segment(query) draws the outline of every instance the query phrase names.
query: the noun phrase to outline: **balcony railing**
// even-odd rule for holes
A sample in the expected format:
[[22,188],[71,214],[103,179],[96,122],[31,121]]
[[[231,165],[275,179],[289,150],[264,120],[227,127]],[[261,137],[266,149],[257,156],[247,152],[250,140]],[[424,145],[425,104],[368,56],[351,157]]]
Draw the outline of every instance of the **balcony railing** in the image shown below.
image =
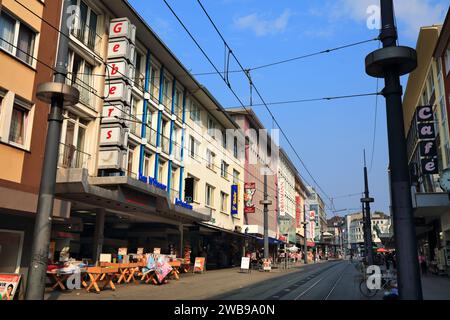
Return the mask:
[[174,142],[173,147],[173,151],[172,149],[174,157],[174,158],[179,161],[181,161],[181,145],[178,145],[180,144]]
[[77,78],[72,84],[75,88],[79,90],[80,94],[80,102],[92,108],[93,108],[94,96],[94,92],[93,94],[92,89],[89,83],[87,83],[82,80]]
[[132,115],[129,115],[130,121],[129,120],[130,126],[130,132],[136,136],[140,137],[141,135],[141,127],[142,125],[141,120],[139,120],[136,116]]
[[70,33],[77,39],[93,51],[98,54],[100,53],[99,49],[102,38],[97,34],[96,29],[91,27],[86,24],[86,22],[81,19],[76,15],[74,21],[70,29]]
[[170,139],[164,136],[161,136],[161,146],[162,150],[164,153],[169,154],[170,146]]
[[134,82],[134,86],[140,90],[142,91],[144,90],[145,82],[145,75],[141,73],[136,72]]
[[67,168],[88,169],[90,158],[91,160],[91,155],[82,151],[77,149],[74,145],[69,145],[61,143],[60,145],[60,149],[58,165],[61,168]]

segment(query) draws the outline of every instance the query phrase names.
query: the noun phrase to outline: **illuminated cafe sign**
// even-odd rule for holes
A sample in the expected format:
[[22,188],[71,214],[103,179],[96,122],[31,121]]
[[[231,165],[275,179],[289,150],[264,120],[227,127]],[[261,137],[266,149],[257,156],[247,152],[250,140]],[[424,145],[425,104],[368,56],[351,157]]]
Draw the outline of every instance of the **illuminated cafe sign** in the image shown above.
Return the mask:
[[419,141],[419,146],[420,162],[422,173],[427,175],[438,174],[439,172],[437,157],[436,134],[435,129],[434,116],[432,106],[422,106],[417,108],[416,112],[417,132],[417,137]]

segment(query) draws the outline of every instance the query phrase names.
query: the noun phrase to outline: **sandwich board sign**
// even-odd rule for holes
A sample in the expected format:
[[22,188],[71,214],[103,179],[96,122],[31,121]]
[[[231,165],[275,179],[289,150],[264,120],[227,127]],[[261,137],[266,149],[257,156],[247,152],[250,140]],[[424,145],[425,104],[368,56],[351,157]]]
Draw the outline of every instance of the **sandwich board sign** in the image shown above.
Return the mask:
[[203,273],[205,270],[205,258],[203,257],[196,257],[195,260],[193,272],[198,272]]
[[241,262],[241,271],[245,271],[246,269],[249,273],[250,271],[250,258],[248,257],[242,257]]

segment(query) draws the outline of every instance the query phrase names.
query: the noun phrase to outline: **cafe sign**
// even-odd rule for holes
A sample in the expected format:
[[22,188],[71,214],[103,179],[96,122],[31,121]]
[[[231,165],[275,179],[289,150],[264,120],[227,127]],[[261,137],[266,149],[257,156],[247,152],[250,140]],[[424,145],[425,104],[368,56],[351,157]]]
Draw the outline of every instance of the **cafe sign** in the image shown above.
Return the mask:
[[421,164],[422,174],[439,174],[439,169],[437,159],[438,159],[436,142],[435,121],[433,110],[432,106],[422,106],[417,108],[416,112],[417,130],[417,135],[419,142],[420,166]]

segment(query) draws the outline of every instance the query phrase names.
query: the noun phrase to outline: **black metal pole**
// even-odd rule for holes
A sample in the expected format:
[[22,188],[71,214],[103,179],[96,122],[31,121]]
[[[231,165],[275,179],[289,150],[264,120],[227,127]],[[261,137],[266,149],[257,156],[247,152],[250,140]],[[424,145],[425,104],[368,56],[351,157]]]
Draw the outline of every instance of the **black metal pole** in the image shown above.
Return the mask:
[[366,241],[367,251],[368,265],[373,265],[374,262],[373,257],[373,249],[372,251],[373,246],[372,237],[371,216],[370,203],[374,201],[369,196],[368,176],[365,155],[364,151],[364,180],[365,190],[364,194],[365,216],[364,215],[365,228],[364,232],[366,235]]
[[[60,96],[54,96],[51,100],[51,107],[48,119],[48,126],[43,167],[42,171],[37,210],[34,231],[31,259],[27,282],[26,300],[42,300],[44,297],[47,263],[51,233],[52,215],[53,208],[60,140],[63,117],[63,111],[64,99],[62,95]],[[69,42],[68,44],[69,28],[68,23],[71,13],[67,11],[71,4],[71,0],[64,0],[63,5],[63,14],[61,22],[61,35],[59,39],[59,44],[55,76],[55,83],[65,83],[67,73],[68,55]]]
[[[404,122],[402,106],[402,87],[400,83],[400,73],[398,69],[392,67],[385,70],[385,86],[383,93],[386,99],[390,165],[391,173],[392,202],[397,261],[399,294],[401,299],[419,300],[423,298],[418,260],[417,245],[413,219],[412,200],[411,195],[405,136]],[[397,34],[394,17],[393,0],[381,0],[382,32],[381,37],[383,48],[396,47]]]

